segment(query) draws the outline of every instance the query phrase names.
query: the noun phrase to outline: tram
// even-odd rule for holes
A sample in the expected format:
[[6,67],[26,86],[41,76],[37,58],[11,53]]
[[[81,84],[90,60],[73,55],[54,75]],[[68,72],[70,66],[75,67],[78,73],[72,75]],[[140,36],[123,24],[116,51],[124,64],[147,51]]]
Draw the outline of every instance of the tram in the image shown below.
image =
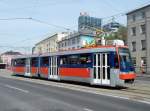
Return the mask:
[[46,78],[50,80],[56,80],[60,81],[62,80],[73,81],[84,82],[88,83],[92,85],[98,85],[115,87],[118,86],[123,86],[127,83],[133,83],[133,82],[136,77],[136,76],[129,51],[128,47],[124,46],[98,46],[96,47],[79,49],[75,50],[62,51],[58,52],[45,54],[37,55],[19,56],[12,59],[12,67],[14,74],[26,76],[35,77]]

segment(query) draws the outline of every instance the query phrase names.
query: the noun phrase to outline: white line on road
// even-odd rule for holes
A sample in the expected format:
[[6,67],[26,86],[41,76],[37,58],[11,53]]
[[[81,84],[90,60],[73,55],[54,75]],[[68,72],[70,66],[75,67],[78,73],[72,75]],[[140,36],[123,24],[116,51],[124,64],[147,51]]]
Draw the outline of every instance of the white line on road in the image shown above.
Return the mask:
[[94,111],[91,109],[87,108],[83,108],[84,111]]
[[26,90],[19,88],[6,84],[5,83],[5,87],[17,90],[25,93],[30,93],[28,92],[30,91]]

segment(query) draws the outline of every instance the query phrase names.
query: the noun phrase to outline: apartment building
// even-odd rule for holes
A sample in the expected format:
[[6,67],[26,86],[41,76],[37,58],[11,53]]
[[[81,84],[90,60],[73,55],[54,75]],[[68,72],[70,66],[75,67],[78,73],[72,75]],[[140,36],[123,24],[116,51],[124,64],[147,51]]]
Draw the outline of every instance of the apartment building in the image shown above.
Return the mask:
[[131,11],[127,13],[127,19],[128,37],[128,45],[131,52],[131,55],[137,72],[141,72],[142,67],[144,67],[144,72],[150,72],[150,5],[147,5],[142,7]]
[[40,54],[45,53],[54,52],[58,51],[57,42],[61,41],[63,37],[67,36],[69,34],[67,32],[63,32],[61,33],[57,33],[49,36],[45,39],[44,39],[36,44],[35,45],[33,48],[32,53],[35,54]]
[[12,58],[16,57],[17,56],[22,55],[20,52],[9,51],[2,53],[0,56],[0,57],[2,61],[2,63],[4,63],[8,66],[6,67],[11,66],[11,62]]
[[75,32],[71,34],[70,34],[62,39],[62,40],[58,42],[58,49],[59,51],[66,50],[77,49],[82,48],[89,44],[93,44],[91,43],[94,42],[95,38],[94,34],[92,34],[84,32]]

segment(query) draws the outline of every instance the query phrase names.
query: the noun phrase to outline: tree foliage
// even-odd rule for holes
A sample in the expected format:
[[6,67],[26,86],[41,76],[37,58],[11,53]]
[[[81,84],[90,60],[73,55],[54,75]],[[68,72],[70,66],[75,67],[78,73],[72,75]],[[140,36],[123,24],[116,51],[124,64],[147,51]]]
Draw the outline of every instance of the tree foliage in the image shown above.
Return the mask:
[[124,26],[120,26],[117,32],[113,32],[107,35],[109,36],[105,37],[106,39],[111,40],[118,39],[122,40],[126,42],[127,40],[127,28]]

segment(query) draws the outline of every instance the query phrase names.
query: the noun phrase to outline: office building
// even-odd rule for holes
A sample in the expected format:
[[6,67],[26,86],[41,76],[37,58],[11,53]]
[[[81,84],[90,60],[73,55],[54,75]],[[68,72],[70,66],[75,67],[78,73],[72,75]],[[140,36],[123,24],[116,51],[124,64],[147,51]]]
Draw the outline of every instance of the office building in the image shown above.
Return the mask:
[[93,31],[93,27],[99,29],[101,29],[101,20],[102,22],[101,18],[91,17],[86,13],[80,13],[80,15],[78,19],[78,31],[80,32],[86,30],[90,32],[92,29]]
[[85,47],[87,45],[89,45],[93,43],[95,39],[95,36],[92,34],[80,32],[76,32],[74,33],[73,33],[65,37],[60,41],[58,43],[58,50],[61,51],[66,50],[79,49]]
[[128,45],[131,52],[131,55],[137,72],[142,72],[141,69],[143,70],[142,67],[144,67],[144,72],[150,72],[150,5],[147,5],[140,8],[134,10],[127,13],[127,19],[128,37]]

